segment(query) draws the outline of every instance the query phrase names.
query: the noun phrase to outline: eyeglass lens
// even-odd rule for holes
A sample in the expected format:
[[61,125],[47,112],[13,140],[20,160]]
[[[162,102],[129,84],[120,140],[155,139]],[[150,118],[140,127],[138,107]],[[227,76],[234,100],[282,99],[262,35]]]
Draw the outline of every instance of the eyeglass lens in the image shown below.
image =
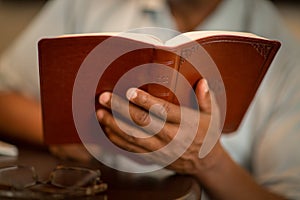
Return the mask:
[[84,187],[92,185],[90,184],[95,184],[96,179],[98,178],[100,174],[96,171],[88,170],[89,169],[69,168],[58,168],[52,172],[50,179],[51,183],[52,184],[59,187],[67,187],[65,188],[72,187]]
[[23,189],[25,188],[33,185],[36,184],[37,179],[37,175],[34,169],[34,168],[26,166],[10,166],[12,167],[8,167],[0,169],[0,184],[3,185],[15,188],[16,189]]

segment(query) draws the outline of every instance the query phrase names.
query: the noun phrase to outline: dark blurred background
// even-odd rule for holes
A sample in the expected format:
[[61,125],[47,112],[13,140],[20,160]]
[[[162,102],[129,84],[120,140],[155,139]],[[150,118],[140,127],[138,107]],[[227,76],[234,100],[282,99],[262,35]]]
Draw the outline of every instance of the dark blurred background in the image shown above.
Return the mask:
[[[0,0],[0,54],[11,42],[26,26],[29,22],[37,13],[40,10],[47,0]],[[300,0],[271,0],[278,8],[288,26],[300,41]]]

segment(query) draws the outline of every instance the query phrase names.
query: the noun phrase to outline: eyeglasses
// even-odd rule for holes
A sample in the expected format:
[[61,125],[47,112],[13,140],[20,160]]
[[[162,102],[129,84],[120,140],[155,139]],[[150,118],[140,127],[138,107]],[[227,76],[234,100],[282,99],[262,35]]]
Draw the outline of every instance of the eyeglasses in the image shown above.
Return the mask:
[[100,178],[101,174],[100,170],[93,170],[86,168],[74,167],[58,166],[51,172],[48,180],[43,182],[38,179],[38,176],[34,167],[30,166],[14,165],[16,166],[9,166],[0,168],[0,197],[20,198],[29,199],[63,199],[67,197],[88,196],[97,194],[103,192],[107,190],[107,183],[102,182]]

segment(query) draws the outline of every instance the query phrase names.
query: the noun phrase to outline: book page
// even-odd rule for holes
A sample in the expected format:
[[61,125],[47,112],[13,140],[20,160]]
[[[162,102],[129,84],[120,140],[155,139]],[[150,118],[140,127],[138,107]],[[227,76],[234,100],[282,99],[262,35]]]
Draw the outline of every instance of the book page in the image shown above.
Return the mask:
[[255,38],[266,39],[266,38],[261,37],[251,33],[246,32],[242,32],[224,31],[193,31],[191,32],[187,32],[179,35],[169,40],[164,44],[167,46],[177,46],[188,42],[197,40],[197,39],[209,37],[214,36],[222,36],[220,35],[229,36],[235,36],[251,38]]
[[59,36],[58,38],[68,38],[77,37],[96,36],[112,36],[119,37],[128,38],[132,40],[139,41],[150,44],[157,45],[163,45],[163,43],[161,39],[153,35],[149,34],[142,33],[124,32],[103,32],[101,33],[93,33],[75,34],[68,34]]
[[[169,46],[173,47],[176,46],[203,38],[214,36],[222,36],[220,35],[229,36],[236,36],[252,38],[268,39],[263,37],[256,35],[252,33],[245,32],[223,31],[190,31],[192,32],[188,32],[180,34],[174,37],[167,36],[161,35],[156,34],[156,35],[150,33],[128,32],[111,32],[93,33],[71,34],[62,35],[57,38],[61,38],[81,37],[90,36],[111,36],[127,38],[133,40],[142,42],[155,45],[158,46]],[[160,37],[164,37],[165,38],[160,38]],[[172,39],[167,39],[170,38]]]

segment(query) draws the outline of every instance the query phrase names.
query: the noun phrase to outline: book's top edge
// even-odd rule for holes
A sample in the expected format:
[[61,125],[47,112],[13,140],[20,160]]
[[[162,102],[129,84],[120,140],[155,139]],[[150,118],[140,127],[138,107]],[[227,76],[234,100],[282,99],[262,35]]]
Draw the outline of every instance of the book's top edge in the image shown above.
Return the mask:
[[[174,37],[176,37],[181,35],[184,36],[192,38],[190,39],[199,38],[203,38],[207,37],[224,35],[231,36],[235,36],[246,37],[263,39],[267,39],[267,38],[248,32],[228,31],[220,31],[216,30],[214,31],[195,31],[187,32],[180,34]],[[128,37],[140,35],[145,35],[157,38],[158,39],[156,36],[149,34],[145,33],[125,32],[96,32],[94,33],[86,33],[70,34],[66,34],[58,36],[57,35],[58,38],[73,37],[92,36],[111,36]]]
[[230,36],[234,36],[247,37],[251,38],[268,39],[261,36],[257,35],[253,33],[247,32],[229,31],[221,31],[215,30],[213,31],[194,31],[183,33],[182,35],[193,38],[194,37],[198,38],[202,38],[214,36],[225,35]]
[[[270,40],[270,39],[262,37],[252,33],[246,32],[223,31],[190,31],[192,32],[188,32],[180,34],[166,41],[161,40],[160,38],[150,34],[141,33],[125,32],[108,32],[94,33],[72,34],[67,34],[56,37],[48,37],[48,39],[51,38],[51,39],[56,38],[91,37],[96,36],[119,37],[128,38],[134,40],[161,46],[175,46],[183,44],[190,41],[194,41],[200,39],[208,38],[213,37],[231,37],[231,36],[257,39],[266,40]],[[47,38],[42,38],[45,39]]]
[[57,38],[61,38],[76,37],[91,36],[116,36],[121,33],[117,32],[96,32],[94,33],[84,33],[70,34],[66,34],[58,36],[57,37]]

